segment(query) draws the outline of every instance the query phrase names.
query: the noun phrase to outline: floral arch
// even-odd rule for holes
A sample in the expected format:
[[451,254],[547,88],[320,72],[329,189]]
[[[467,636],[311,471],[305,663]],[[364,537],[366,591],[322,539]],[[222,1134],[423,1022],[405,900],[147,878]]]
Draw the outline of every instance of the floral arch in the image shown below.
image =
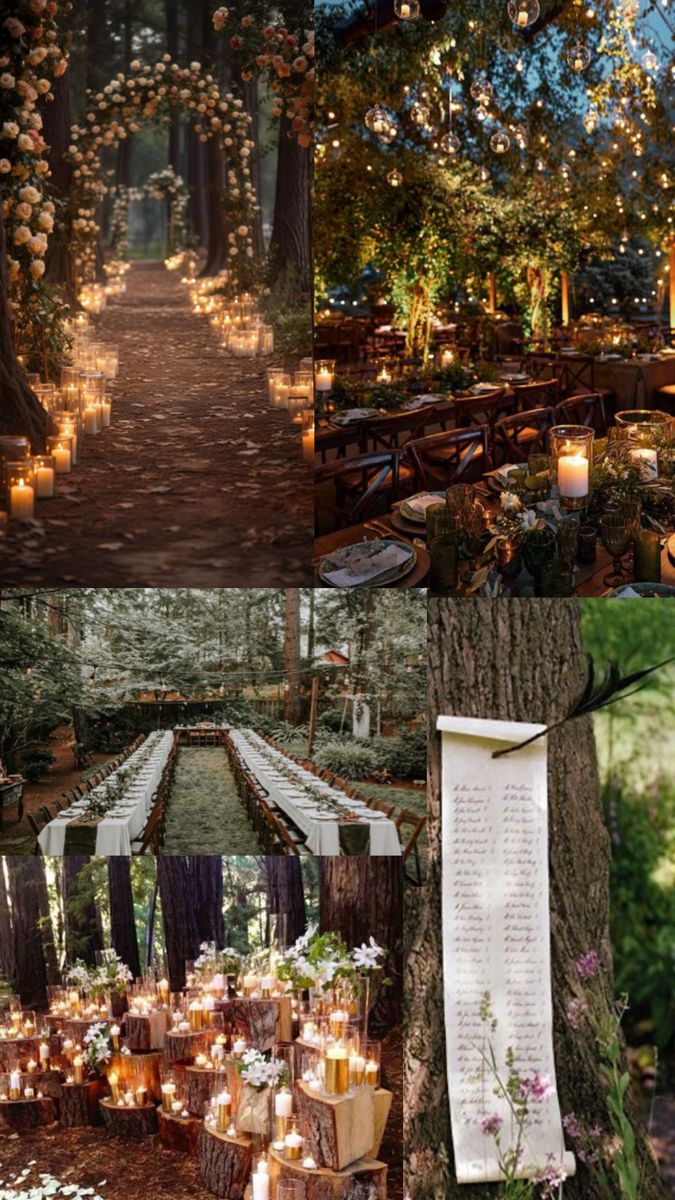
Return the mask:
[[189,190],[181,176],[169,166],[151,174],[141,188],[130,188],[120,185],[114,189],[115,199],[111,221],[113,246],[118,259],[127,260],[129,251],[128,235],[129,225],[129,210],[131,202],[152,199],[166,200],[168,205],[167,254],[171,256],[188,248],[189,242],[188,214]]
[[108,190],[102,156],[104,146],[115,146],[149,121],[168,125],[172,110],[181,108],[196,115],[196,133],[202,142],[217,138],[226,158],[226,183],[222,205],[228,222],[228,239],[232,273],[239,285],[248,283],[252,274],[254,253],[252,224],[257,202],[251,175],[250,159],[255,145],[251,135],[251,118],[244,108],[243,101],[232,92],[222,93],[213,76],[204,72],[197,61],[183,68],[166,55],[152,67],[134,60],[128,74],[119,73],[97,94],[88,93],[90,107],[84,124],[72,126],[68,157],[74,167],[69,206],[72,228],[71,242],[76,286],[93,281],[96,274],[97,208]]

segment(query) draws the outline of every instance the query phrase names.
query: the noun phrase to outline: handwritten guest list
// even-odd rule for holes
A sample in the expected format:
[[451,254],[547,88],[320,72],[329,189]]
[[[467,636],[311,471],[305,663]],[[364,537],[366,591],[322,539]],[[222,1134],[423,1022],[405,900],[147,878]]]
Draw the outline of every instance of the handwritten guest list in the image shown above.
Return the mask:
[[[523,1078],[538,1072],[553,1085],[544,1100],[531,1103],[519,1176],[531,1177],[551,1160],[573,1175],[575,1157],[565,1151],[553,1056],[548,870],[547,760],[546,737],[497,760],[491,756],[506,743],[517,744],[545,728],[539,725],[443,716],[437,719],[442,741],[443,935],[447,1070],[456,1168],[458,1183],[495,1182],[503,1178],[494,1136],[483,1133],[482,1120],[495,1114],[504,1121],[499,1133],[502,1153],[516,1148],[516,1128],[507,1099],[494,1093],[497,1082],[487,1063],[491,1046],[501,1080],[508,1078],[507,1055],[512,1050],[515,1068]],[[487,993],[496,1028],[481,1019],[481,1009]]]

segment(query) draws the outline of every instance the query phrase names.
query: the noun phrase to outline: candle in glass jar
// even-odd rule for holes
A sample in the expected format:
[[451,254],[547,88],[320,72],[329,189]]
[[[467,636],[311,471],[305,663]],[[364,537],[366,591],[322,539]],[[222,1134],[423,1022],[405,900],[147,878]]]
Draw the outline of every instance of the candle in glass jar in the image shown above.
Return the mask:
[[272,987],[273,982],[272,977],[268,976],[263,976],[260,982],[261,990],[263,997],[269,997]]
[[127,1091],[124,1097],[125,1103],[127,1107],[135,1107],[135,1094],[131,1091]]
[[33,519],[34,515],[34,505],[35,495],[34,490],[31,486],[27,485],[23,479],[20,479],[17,484],[12,486],[10,492],[10,516],[14,519],[20,521],[28,521]]
[[38,498],[52,498],[55,493],[55,476],[54,467],[47,465],[39,465],[39,462],[35,469],[36,494]]
[[34,1035],[35,1031],[35,1026],[34,1022],[29,1019],[24,1022],[24,1030],[23,1030],[25,1038],[30,1038]]
[[293,1110],[293,1097],[290,1091],[283,1089],[275,1096],[275,1115],[278,1117],[291,1117]]
[[99,434],[98,415],[98,408],[90,405],[84,409],[84,425],[86,434]]
[[352,1086],[359,1087],[363,1085],[365,1072],[365,1059],[360,1054],[351,1054],[349,1060],[350,1082]]
[[165,1112],[171,1113],[176,1091],[176,1084],[173,1082],[164,1082],[161,1087],[163,1108]]
[[37,1063],[34,1059],[30,1059],[27,1064],[27,1073],[34,1073],[37,1069]]
[[113,1025],[110,1030],[113,1046],[113,1051],[119,1051],[120,1047],[120,1038],[121,1030],[118,1025]]
[[217,1127],[220,1132],[227,1132],[230,1123],[231,1115],[231,1096],[229,1092],[225,1091],[218,1095],[216,1104],[217,1120]]
[[348,1013],[339,1010],[331,1013],[329,1019],[331,1035],[337,1040],[346,1036],[348,1021],[349,1020]]
[[639,468],[640,476],[643,481],[647,481],[658,477],[658,455],[656,450],[647,448],[636,448],[631,450],[629,456],[633,463]]
[[163,979],[158,982],[158,993],[163,1004],[168,1004],[170,992],[169,989],[169,983],[167,979]]
[[206,1068],[208,1064],[208,1061],[206,1057],[202,1052],[196,1056],[195,1061],[195,1067],[202,1069]]
[[62,1049],[65,1057],[69,1058],[72,1053],[74,1049],[74,1042],[70,1039],[66,1039],[63,1043]]
[[24,1099],[34,1099],[35,1095],[35,1091],[31,1086],[27,1086],[24,1091]]
[[316,388],[317,392],[328,392],[332,390],[333,380],[331,372],[326,368],[320,368],[316,374]]
[[349,1062],[347,1049],[339,1045],[327,1048],[325,1059],[325,1086],[328,1093],[334,1095],[341,1095],[347,1093],[349,1085]]
[[569,498],[583,498],[589,493],[589,460],[581,455],[570,454],[561,456],[558,460],[558,484],[560,495]]
[[119,1077],[117,1072],[113,1071],[108,1077],[108,1081],[111,1091],[112,1102],[117,1103],[119,1099]]
[[111,420],[111,400],[107,397],[99,404],[101,423],[102,428],[106,428],[110,426]]
[[517,23],[520,28],[525,28],[528,24],[528,13],[526,7],[520,7],[518,11],[517,18]]
[[247,1043],[244,1039],[239,1039],[234,1042],[232,1049],[234,1055],[242,1055],[247,1049]]
[[[54,462],[55,474],[63,474],[70,473],[71,469],[71,452],[69,447],[63,445],[59,442],[50,452]],[[79,1004],[79,996],[78,998],[78,1006]]]
[[365,1081],[367,1085],[376,1087],[378,1085],[379,1077],[379,1064],[373,1060],[368,1060],[365,1065]]
[[81,1085],[84,1081],[84,1065],[82,1057],[79,1055],[73,1059],[73,1070],[74,1082]]
[[135,1097],[137,1106],[142,1107],[147,1103],[147,1088],[143,1085],[139,1085],[136,1090]]
[[258,982],[258,977],[254,975],[246,975],[243,979],[243,991],[245,996],[251,995],[257,986]]
[[200,1031],[204,1025],[204,1011],[202,1002],[195,1000],[191,1002],[188,1010],[191,1028],[195,1031]]
[[252,1181],[253,1193],[252,1200],[270,1200],[270,1179],[268,1174],[258,1171],[252,1175]]
[[41,1042],[39,1048],[39,1058],[42,1069],[48,1069],[50,1058],[50,1050],[49,1045],[45,1042]]
[[290,1160],[299,1160],[302,1156],[302,1151],[304,1140],[297,1131],[293,1130],[286,1135],[285,1140],[285,1151],[286,1157]]
[[10,1099],[15,1100],[20,1099],[21,1093],[21,1076],[19,1071],[14,1071],[10,1073],[10,1090],[9,1088]]

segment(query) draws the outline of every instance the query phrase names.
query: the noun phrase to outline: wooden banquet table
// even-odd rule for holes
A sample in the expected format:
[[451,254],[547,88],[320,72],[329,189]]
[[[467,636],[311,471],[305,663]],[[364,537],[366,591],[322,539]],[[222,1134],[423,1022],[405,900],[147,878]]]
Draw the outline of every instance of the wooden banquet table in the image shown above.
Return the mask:
[[[593,379],[596,387],[610,391],[616,396],[616,410],[636,408],[659,408],[657,392],[665,386],[675,384],[675,354],[657,360],[637,359],[611,359],[601,356],[595,357]],[[578,355],[560,355],[560,360],[572,363],[586,356]]]
[[48,823],[39,835],[38,840],[42,854],[62,856],[65,852],[68,827],[72,824],[77,828],[91,830],[96,849],[90,851],[100,856],[119,855],[131,856],[132,842],[139,837],[145,827],[155,793],[161,781],[173,744],[173,732],[151,734],[141,747],[122,764],[122,771],[134,765],[151,744],[150,752],[139,773],[131,779],[122,796],[105,816],[79,824],[80,815],[97,796],[105,796],[106,786],[115,782],[117,772],[114,772],[82,799]]
[[[321,811],[318,801],[310,792],[321,792],[333,803],[337,802],[344,813],[358,815],[359,821],[346,823],[353,829],[363,829],[367,824],[369,837],[367,854],[371,856],[400,856],[402,852],[396,825],[384,814],[370,809],[362,802],[356,801],[322,779],[298,765],[270,746],[253,731],[243,729],[229,732],[233,745],[251,773],[265,789],[273,801],[305,835],[307,848],[315,855],[337,856],[345,852],[341,845],[341,823],[337,814]],[[306,783],[307,791],[275,769],[274,761],[279,762],[279,767],[288,766]]]

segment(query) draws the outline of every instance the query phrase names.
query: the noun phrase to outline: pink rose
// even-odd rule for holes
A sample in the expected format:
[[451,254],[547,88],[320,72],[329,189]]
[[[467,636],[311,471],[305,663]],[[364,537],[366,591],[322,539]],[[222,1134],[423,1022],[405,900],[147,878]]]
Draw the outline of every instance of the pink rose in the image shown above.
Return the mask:
[[241,48],[242,44],[242,40],[237,34],[230,39],[230,44],[232,49],[237,50]]
[[253,18],[250,16],[243,16],[241,23],[244,28],[249,28],[253,23]]
[[275,32],[274,28],[271,26],[266,26],[263,31],[263,35],[266,40],[270,40],[273,39]]
[[47,7],[47,0],[28,0],[27,8],[31,13],[32,15],[37,16],[41,15]]
[[307,59],[302,56],[299,56],[294,60],[292,65],[294,70],[299,73],[303,73],[307,70],[308,64]]
[[14,17],[9,17],[4,21],[4,25],[12,37],[17,38],[21,37],[25,32],[25,27],[20,20]]

